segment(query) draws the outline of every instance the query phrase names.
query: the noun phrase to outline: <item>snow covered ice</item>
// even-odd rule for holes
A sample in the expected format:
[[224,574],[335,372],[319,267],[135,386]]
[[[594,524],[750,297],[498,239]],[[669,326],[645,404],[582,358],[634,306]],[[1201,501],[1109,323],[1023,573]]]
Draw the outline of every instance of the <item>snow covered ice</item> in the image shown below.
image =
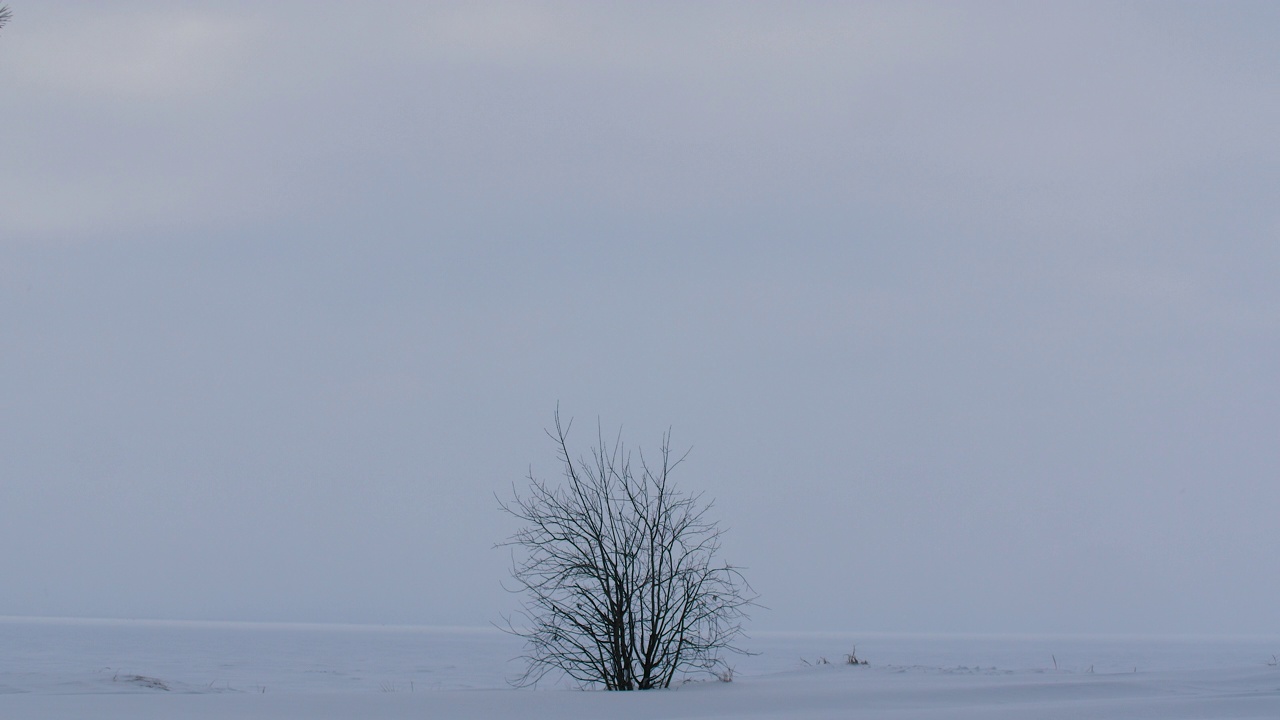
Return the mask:
[[[731,684],[698,678],[670,690],[629,693],[582,692],[552,684],[533,690],[512,690],[505,682],[517,669],[518,640],[489,629],[7,618],[0,620],[0,717],[42,720],[69,718],[398,718],[402,717],[621,718],[1280,718],[1280,638],[1110,638],[808,634],[759,633],[749,643],[757,655],[734,659],[735,677]],[[871,665],[852,667],[842,662],[854,643]]]

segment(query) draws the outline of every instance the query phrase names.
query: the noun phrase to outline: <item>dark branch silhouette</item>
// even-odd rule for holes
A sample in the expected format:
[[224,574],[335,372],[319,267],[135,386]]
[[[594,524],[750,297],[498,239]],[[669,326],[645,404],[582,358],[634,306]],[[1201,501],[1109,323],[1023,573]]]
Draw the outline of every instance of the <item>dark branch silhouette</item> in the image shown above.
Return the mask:
[[755,597],[737,567],[714,563],[723,530],[707,517],[712,503],[676,490],[669,475],[685,458],[672,456],[668,431],[652,465],[638,452],[638,468],[619,437],[609,448],[598,428],[598,443],[588,456],[574,460],[567,445],[569,426],[562,426],[557,410],[554,433],[549,431],[564,469],[564,483],[554,486],[529,474],[529,491],[500,506],[525,525],[502,545],[512,547],[512,589],[525,597],[522,610],[506,620],[506,631],[525,639],[527,668],[514,684],[533,685],[554,669],[584,685],[603,686],[608,690],[635,690],[668,687],[677,673],[725,670],[724,652],[745,652],[734,645]]
[[0,5],[0,29],[2,29],[9,21],[12,17],[12,12],[7,5]]

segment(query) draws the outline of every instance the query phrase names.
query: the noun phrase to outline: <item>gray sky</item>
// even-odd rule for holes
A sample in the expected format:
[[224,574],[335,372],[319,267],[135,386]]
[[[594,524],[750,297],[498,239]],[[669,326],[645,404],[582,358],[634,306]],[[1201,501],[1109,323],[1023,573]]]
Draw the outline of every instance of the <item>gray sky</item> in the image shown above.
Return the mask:
[[693,451],[679,479],[717,499],[729,560],[745,566],[765,605],[752,628],[927,631],[1280,633],[1280,382],[1280,52],[1280,5],[1273,3],[489,4],[16,1],[0,40],[0,589],[0,614],[460,624],[484,624],[515,603],[500,587],[507,556],[491,547],[513,529],[494,501],[527,473],[558,475],[545,428],[558,401],[585,444],[597,420],[652,448],[667,425]]

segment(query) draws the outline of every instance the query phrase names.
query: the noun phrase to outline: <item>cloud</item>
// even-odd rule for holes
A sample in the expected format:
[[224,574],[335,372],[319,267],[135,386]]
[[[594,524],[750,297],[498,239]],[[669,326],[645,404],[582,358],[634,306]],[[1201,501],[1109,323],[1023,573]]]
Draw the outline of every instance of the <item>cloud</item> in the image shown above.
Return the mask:
[[190,183],[176,184],[163,177],[146,178],[134,176],[118,177],[102,174],[69,178],[46,174],[17,178],[12,176],[0,177],[0,212],[4,217],[3,224],[10,239],[33,236],[69,239],[95,230],[109,232],[124,227],[137,229],[162,224],[164,219],[173,220],[199,210],[197,206],[198,193],[189,188]]
[[193,98],[226,88],[230,79],[243,70],[254,43],[261,40],[262,24],[251,17],[234,16],[209,9],[167,8],[161,12],[111,5],[94,4],[60,16],[32,13],[23,31],[7,39],[12,62],[6,70],[18,87],[37,88],[44,94],[63,97],[76,96],[94,102],[110,101],[128,103],[161,98]]
[[158,10],[121,4],[70,7],[49,5],[29,8],[5,41],[0,87],[11,145],[0,175],[0,218],[6,240],[25,238],[77,238],[176,223],[217,214],[209,199],[219,195],[210,191],[209,163],[203,161],[218,139],[208,132],[211,120],[238,103],[236,92],[263,37],[263,24],[252,15],[233,15],[215,8],[169,7]]
[[945,7],[918,5],[822,5],[792,6],[734,3],[609,6],[557,3],[505,3],[434,4],[416,12],[416,47],[423,56],[465,61],[553,67],[580,73],[623,70],[640,75],[700,80],[750,77],[751,81],[770,80],[758,74],[763,70],[779,80],[781,74],[801,68],[841,74],[891,65],[921,57],[934,57],[945,50],[953,13]]

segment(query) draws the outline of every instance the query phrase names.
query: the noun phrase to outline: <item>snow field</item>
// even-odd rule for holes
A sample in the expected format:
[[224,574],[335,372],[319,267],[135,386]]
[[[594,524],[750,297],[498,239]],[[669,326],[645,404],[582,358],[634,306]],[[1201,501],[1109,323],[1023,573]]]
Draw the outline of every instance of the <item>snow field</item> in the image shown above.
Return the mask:
[[[94,718],[147,720],[165,718],[462,718],[507,717],[582,720],[589,718],[1099,718],[1280,718],[1280,672],[1272,653],[1280,651],[1279,638],[1104,638],[802,634],[760,633],[749,644],[759,655],[736,659],[734,683],[697,679],[670,690],[639,693],[582,692],[558,686],[513,691],[504,682],[517,668],[507,660],[519,652],[518,642],[492,629],[471,629],[0,618],[0,718]],[[872,664],[853,668],[842,661],[856,639],[858,655]]]

